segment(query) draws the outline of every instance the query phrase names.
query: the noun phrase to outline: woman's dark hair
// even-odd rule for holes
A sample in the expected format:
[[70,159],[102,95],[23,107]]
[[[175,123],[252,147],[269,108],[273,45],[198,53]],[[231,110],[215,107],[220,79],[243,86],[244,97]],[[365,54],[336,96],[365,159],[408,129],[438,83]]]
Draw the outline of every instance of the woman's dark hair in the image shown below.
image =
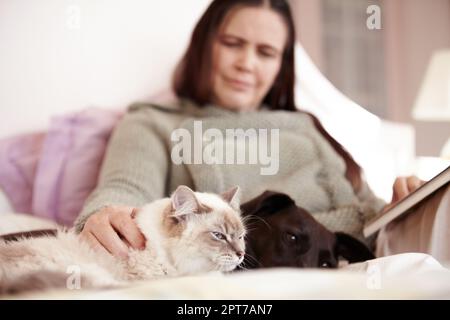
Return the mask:
[[[213,0],[197,24],[193,31],[189,45],[186,52],[175,71],[173,81],[174,91],[178,97],[186,98],[195,102],[200,106],[210,103],[211,91],[212,49],[218,31],[228,13],[237,6],[244,7],[258,7],[265,6],[270,8],[282,16],[288,28],[288,39],[284,49],[280,71],[272,86],[263,100],[263,104],[274,110],[299,111],[296,107],[294,96],[295,72],[295,58],[294,51],[296,35],[293,19],[289,5],[286,0]],[[343,157],[347,166],[346,177],[352,184],[355,191],[359,190],[361,186],[361,169],[348,152],[333,138],[329,135],[315,116],[311,115],[314,121],[315,126],[330,143],[339,155]]]
[[285,0],[214,0],[210,5],[197,24],[193,32],[189,46],[175,73],[174,80],[174,91],[178,96],[190,99],[201,105],[209,103],[211,86],[210,73],[212,62],[212,48],[218,31],[221,26],[224,19],[230,11],[238,6],[251,6],[255,7],[266,6],[278,13],[283,17],[288,29],[288,40],[283,55],[280,71],[272,87],[262,102],[274,109],[295,110],[294,99],[294,55],[295,29],[289,6]]

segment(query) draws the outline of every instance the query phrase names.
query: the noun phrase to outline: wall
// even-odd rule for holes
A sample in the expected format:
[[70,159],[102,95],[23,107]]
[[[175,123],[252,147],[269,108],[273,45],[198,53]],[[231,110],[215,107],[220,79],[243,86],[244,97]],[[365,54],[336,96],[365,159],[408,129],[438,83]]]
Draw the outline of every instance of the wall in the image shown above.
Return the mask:
[[418,155],[438,156],[445,141],[450,137],[450,124],[439,122],[426,122],[414,121],[411,116],[411,111],[429,60],[434,50],[445,48],[450,48],[450,0],[435,0],[431,1],[421,0],[398,0],[394,1],[383,0],[383,9],[386,46],[386,71],[388,75],[386,80],[389,106],[389,118],[393,120],[413,123],[416,129],[417,144],[416,149]]
[[294,18],[297,35],[297,38],[311,57],[318,68],[322,71],[324,71],[324,57],[322,35],[322,4],[320,0],[289,0]]
[[[433,51],[442,48],[450,48],[450,0],[381,0],[382,18],[382,27],[384,46],[379,50],[384,57],[384,70],[385,78],[378,80],[385,85],[386,95],[386,106],[383,112],[385,118],[393,121],[410,123],[416,128],[416,153],[421,156],[437,156],[446,140],[450,137],[450,124],[442,122],[425,122],[415,121],[411,116],[411,111],[429,60]],[[326,74],[325,47],[323,43],[324,29],[323,16],[323,0],[290,0],[293,10],[298,30],[298,37],[307,51],[322,71]],[[340,87],[340,83],[335,83],[336,87]],[[351,99],[356,99],[350,95]]]
[[50,115],[55,115],[92,106],[111,108],[123,108],[134,100],[144,99],[169,84],[172,69],[184,50],[194,24],[210,0],[191,0],[187,1],[171,0],[158,1],[138,0],[131,1],[121,0],[0,0],[0,138],[12,134],[43,129],[48,125]]

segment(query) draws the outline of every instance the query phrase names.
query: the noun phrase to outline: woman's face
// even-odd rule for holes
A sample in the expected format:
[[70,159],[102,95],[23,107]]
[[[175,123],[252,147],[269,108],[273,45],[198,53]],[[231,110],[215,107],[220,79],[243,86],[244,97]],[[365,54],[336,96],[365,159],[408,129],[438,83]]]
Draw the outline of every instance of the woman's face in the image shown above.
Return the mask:
[[224,108],[239,111],[251,111],[257,109],[273,84],[280,70],[284,48],[286,44],[288,35],[287,27],[281,15],[270,9],[262,7],[244,7],[231,12],[224,20],[213,44],[212,55],[212,102]]

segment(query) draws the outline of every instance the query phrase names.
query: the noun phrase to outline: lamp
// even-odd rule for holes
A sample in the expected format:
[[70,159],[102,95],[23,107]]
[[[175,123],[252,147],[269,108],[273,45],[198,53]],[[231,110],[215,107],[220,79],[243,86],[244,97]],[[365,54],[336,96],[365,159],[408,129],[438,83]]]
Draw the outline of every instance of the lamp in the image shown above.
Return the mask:
[[[413,110],[412,115],[415,120],[424,121],[446,121],[450,122],[450,49],[445,49],[434,52],[431,58],[418,94]],[[450,159],[450,138],[441,151],[441,157]]]

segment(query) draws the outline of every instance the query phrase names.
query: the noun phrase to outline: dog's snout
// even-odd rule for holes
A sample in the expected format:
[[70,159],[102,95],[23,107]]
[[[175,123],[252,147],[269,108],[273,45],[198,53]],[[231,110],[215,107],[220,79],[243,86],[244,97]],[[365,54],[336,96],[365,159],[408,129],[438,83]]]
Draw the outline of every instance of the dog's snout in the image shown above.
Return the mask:
[[239,258],[242,258],[245,254],[245,252],[243,251],[237,251],[236,254]]

